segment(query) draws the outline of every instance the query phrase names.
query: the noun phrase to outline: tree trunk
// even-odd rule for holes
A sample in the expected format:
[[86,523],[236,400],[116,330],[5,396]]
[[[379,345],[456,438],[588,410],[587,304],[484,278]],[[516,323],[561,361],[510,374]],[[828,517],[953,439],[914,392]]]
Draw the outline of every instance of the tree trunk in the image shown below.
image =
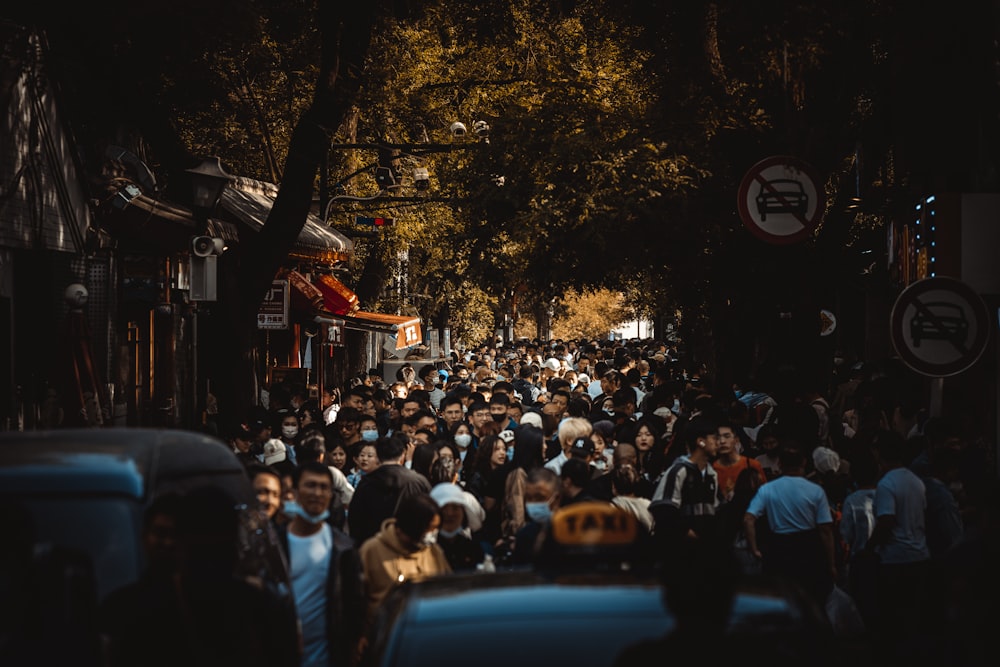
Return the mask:
[[322,160],[329,148],[331,134],[340,126],[349,111],[360,88],[362,67],[368,50],[372,30],[382,3],[319,2],[319,23],[323,36],[320,74],[311,106],[302,116],[293,133],[278,194],[262,231],[234,251],[223,256],[220,279],[220,329],[217,341],[218,377],[212,379],[221,415],[231,423],[243,420],[257,400],[253,352],[257,332],[256,315],[259,305],[301,231],[310,212],[317,173]]

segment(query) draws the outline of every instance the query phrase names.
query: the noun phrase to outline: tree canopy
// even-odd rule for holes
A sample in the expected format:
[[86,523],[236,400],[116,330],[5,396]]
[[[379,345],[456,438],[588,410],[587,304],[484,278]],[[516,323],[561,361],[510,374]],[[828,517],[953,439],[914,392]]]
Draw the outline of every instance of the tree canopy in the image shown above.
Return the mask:
[[[647,2],[640,0],[416,0],[366,5],[375,20],[363,67],[351,72],[361,93],[331,133],[333,148],[329,154],[329,186],[332,225],[353,233],[356,214],[392,216],[397,224],[373,238],[360,238],[353,282],[367,307],[418,308],[425,319],[442,322],[460,316],[459,337],[487,335],[513,307],[539,313],[569,290],[613,289],[624,294],[630,311],[652,318],[681,309],[688,327],[701,327],[703,340],[737,337],[734,320],[755,328],[778,301],[812,309],[836,285],[866,287],[856,279],[884,224],[927,187],[997,187],[995,165],[997,92],[988,86],[992,39],[985,7],[967,15],[914,3],[849,0],[841,3]],[[319,13],[308,2],[138,3],[108,19],[69,9],[82,26],[99,26],[74,42],[89,56],[74,66],[94,70],[78,86],[95,85],[148,125],[170,128],[187,152],[217,154],[242,174],[281,183],[296,120],[312,105],[315,80],[331,67],[321,61]],[[771,248],[747,234],[735,210],[735,189],[749,165],[774,153],[797,155],[824,173],[828,207],[816,235],[794,248]],[[391,167],[394,184],[389,190],[375,180],[377,166]],[[415,188],[413,169],[428,169],[428,188]],[[449,133],[454,121],[468,127],[464,138]],[[924,94],[932,78],[943,94]],[[488,125],[488,137],[478,136],[476,122]],[[45,2],[18,12],[45,12]],[[321,15],[339,3],[319,2]],[[191,19],[207,11],[206,23]]]

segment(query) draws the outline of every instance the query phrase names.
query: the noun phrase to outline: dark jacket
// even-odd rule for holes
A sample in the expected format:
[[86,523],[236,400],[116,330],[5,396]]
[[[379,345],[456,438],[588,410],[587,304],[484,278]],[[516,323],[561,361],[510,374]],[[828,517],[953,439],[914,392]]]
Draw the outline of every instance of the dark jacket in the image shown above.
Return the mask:
[[[363,588],[360,559],[352,539],[343,532],[331,526],[333,538],[333,550],[331,554],[325,589],[328,650],[331,665],[341,666],[351,664],[359,640],[364,630],[364,623],[366,603]],[[287,526],[280,526],[278,536],[289,564]]]
[[374,536],[379,531],[383,521],[393,516],[400,499],[430,492],[430,482],[420,474],[398,464],[384,464],[364,476],[356,489],[348,511],[348,523],[350,535],[358,548],[366,540]]

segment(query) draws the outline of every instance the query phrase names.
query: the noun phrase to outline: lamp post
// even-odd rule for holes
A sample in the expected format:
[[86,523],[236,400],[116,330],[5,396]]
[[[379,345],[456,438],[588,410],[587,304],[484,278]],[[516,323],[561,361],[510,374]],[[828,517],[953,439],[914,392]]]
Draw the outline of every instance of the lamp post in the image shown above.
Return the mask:
[[203,213],[206,217],[213,212],[226,186],[236,178],[222,168],[220,159],[216,156],[210,156],[202,159],[201,163],[195,167],[185,170],[191,177],[193,205],[196,210]]
[[[185,170],[190,175],[192,203],[197,224],[196,234],[191,240],[189,272],[192,300],[216,301],[217,284],[217,255],[221,254],[223,247],[222,240],[206,237],[209,218],[214,212],[226,186],[236,178],[224,169],[218,156],[207,156],[195,167]],[[192,362],[191,377],[194,383],[194,395],[196,399],[191,407],[192,423],[198,423],[198,406],[202,398],[207,406],[208,384],[206,380],[204,397],[199,393],[200,380],[198,374],[198,318],[196,309],[191,312],[192,340]]]

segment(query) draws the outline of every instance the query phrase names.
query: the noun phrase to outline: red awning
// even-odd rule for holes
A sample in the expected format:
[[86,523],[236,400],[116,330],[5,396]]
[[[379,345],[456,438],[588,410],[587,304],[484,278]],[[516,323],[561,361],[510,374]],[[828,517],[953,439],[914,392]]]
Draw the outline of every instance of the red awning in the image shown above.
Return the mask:
[[345,327],[349,329],[382,333],[396,336],[396,350],[420,344],[422,340],[421,322],[420,317],[368,312],[357,310],[345,312],[346,304],[357,304],[357,297],[351,290],[331,276],[325,274],[315,283],[311,283],[301,274],[295,271],[288,271],[283,277],[289,280],[292,290],[292,304],[317,314],[317,321],[327,319],[344,321]]
[[350,314],[357,310],[359,305],[357,295],[345,285],[331,275],[327,274],[320,274],[314,284],[322,294],[324,299],[324,307],[327,311],[337,315]]

